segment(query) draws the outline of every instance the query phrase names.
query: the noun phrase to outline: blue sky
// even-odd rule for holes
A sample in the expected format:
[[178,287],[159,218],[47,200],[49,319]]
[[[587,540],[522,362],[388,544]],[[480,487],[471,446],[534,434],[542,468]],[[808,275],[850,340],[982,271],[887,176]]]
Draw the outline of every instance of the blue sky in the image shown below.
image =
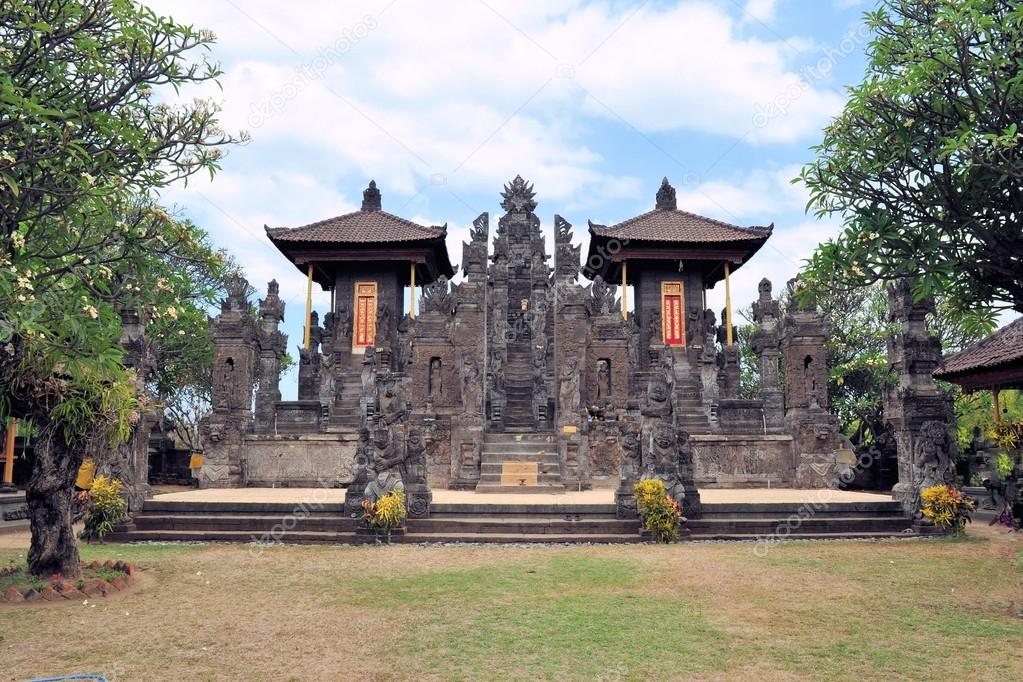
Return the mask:
[[[587,220],[610,224],[652,208],[660,178],[667,176],[677,188],[680,208],[741,225],[776,225],[776,234],[758,256],[735,275],[732,292],[738,307],[754,300],[757,280],[768,275],[779,290],[817,243],[836,232],[838,225],[805,215],[806,190],[790,183],[820,137],[823,125],[843,107],[845,86],[862,79],[868,37],[861,18],[868,3],[849,0],[791,0],[624,2],[466,0],[351,2],[240,0],[161,0],[148,2],[156,11],[216,33],[213,55],[225,71],[220,88],[191,89],[181,95],[211,97],[222,104],[224,129],[251,132],[251,143],[231,150],[213,182],[201,177],[167,192],[164,199],[207,230],[239,259],[257,290],[276,277],[287,304],[285,327],[293,351],[301,339],[305,281],[265,238],[262,226],[297,226],[357,209],[367,180],[374,177],[382,191],[384,209],[425,224],[448,224],[450,256],[458,264],[471,220],[484,210],[498,216],[501,185],[518,174],[535,183],[539,215],[548,234],[556,212],[573,224],[578,241],[585,245]],[[281,383],[286,400],[296,395],[293,375]],[[710,303],[720,309],[723,291],[712,291]],[[325,310],[326,294],[317,294],[316,307]]]

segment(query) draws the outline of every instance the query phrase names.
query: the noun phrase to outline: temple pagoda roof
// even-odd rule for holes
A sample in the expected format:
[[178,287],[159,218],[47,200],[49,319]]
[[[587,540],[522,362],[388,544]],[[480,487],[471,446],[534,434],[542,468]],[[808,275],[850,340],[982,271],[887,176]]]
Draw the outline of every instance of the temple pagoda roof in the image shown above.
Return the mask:
[[417,284],[428,284],[441,275],[451,278],[455,274],[446,249],[447,226],[424,226],[382,210],[380,193],[374,181],[370,181],[360,210],[293,228],[264,226],[267,236],[276,247],[303,272],[309,263],[314,264],[314,278],[325,287],[333,284],[328,263],[340,261],[417,262]]
[[[665,177],[658,191],[655,209],[610,226],[589,223],[590,241],[584,273],[590,279],[599,274],[607,281],[616,281],[622,260],[678,260],[729,261],[734,271],[756,253],[773,233],[773,224],[765,227],[742,227],[678,209],[674,189]],[[712,284],[724,277],[721,268],[712,267],[707,270],[708,282]],[[619,242],[612,248],[611,242]]]
[[933,374],[935,378],[962,386],[968,392],[983,389],[1000,389],[1023,388],[1023,316],[982,340],[967,347],[958,353],[945,358]]

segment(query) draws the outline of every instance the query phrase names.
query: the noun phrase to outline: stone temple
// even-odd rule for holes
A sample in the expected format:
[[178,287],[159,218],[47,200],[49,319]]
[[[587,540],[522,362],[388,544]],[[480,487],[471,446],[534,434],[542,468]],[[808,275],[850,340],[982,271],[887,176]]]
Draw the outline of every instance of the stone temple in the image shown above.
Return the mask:
[[277,385],[288,339],[277,329],[285,314],[275,280],[255,306],[247,299],[248,282],[235,280],[210,327],[215,346],[213,408],[203,427],[205,458],[195,473],[202,487],[279,486],[344,486],[349,510],[358,510],[367,486],[384,474],[403,482],[411,518],[429,516],[433,489],[447,488],[485,492],[555,492],[595,488],[614,488],[619,515],[634,515],[633,484],[645,477],[661,478],[692,519],[700,517],[700,487],[825,487],[849,461],[844,458],[836,419],[828,412],[825,357],[826,326],[813,307],[781,306],[766,279],[760,285],[750,351],[758,364],[760,383],[754,395],[740,396],[740,350],[729,307],[719,315],[706,307],[707,289],[730,286],[729,277],[759,251],[774,227],[739,227],[679,210],[669,180],[662,181],[650,211],[611,226],[590,222],[587,252],[572,242],[572,224],[555,214],[553,251],[547,251],[533,187],[518,176],[501,191],[502,215],[493,228],[487,212],[476,219],[463,246],[459,284],[445,246],[446,226],[423,226],[384,211],[379,190],[371,181],[359,211],[299,227],[266,228],[267,237],[310,282],[331,293],[332,307],[321,316],[310,309],[299,355],[298,400],[283,402]]

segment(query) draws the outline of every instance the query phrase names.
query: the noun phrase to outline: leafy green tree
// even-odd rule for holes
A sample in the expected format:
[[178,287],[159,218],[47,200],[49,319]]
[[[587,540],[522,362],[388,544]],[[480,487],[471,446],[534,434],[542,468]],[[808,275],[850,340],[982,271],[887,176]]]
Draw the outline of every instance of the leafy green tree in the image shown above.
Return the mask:
[[810,190],[809,208],[819,216],[839,215],[844,221],[844,233],[816,249],[804,277],[827,288],[855,286],[913,276],[916,296],[942,294],[957,311],[970,312],[994,306],[1023,311],[1023,160],[1020,150],[1023,114],[1023,4],[1010,0],[883,0],[879,8],[865,17],[875,36],[868,48],[869,66],[864,82],[852,88],[845,110],[825,129],[823,142],[814,148],[818,158],[802,170],[800,178]]
[[[129,436],[148,400],[137,389],[138,377],[124,367],[119,310],[129,306],[161,319],[176,318],[185,304],[180,297],[199,278],[222,271],[224,264],[196,227],[173,218],[155,202],[157,189],[202,170],[217,171],[221,148],[237,140],[218,129],[216,104],[203,99],[175,106],[156,99],[156,91],[214,80],[220,71],[204,56],[214,36],[176,23],[128,0],[8,0],[0,6],[0,226],[0,374],[0,414],[31,419],[39,430],[34,468],[26,492],[33,538],[27,559],[32,573],[78,575],[78,554],[71,528],[71,500],[76,472],[85,456],[101,453]],[[192,293],[199,300],[209,292],[199,285]]]

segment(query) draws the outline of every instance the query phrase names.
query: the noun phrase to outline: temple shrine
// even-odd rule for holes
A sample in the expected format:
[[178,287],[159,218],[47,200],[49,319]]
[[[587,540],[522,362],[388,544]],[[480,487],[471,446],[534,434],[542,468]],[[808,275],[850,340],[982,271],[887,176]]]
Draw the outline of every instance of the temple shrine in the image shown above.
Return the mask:
[[[299,352],[297,401],[282,401],[278,381],[288,339],[278,330],[285,311],[274,280],[263,299],[250,304],[245,280],[234,280],[211,329],[215,349],[213,410],[203,427],[205,458],[196,472],[201,487],[284,486],[346,488],[346,509],[357,511],[367,487],[402,481],[411,519],[430,516],[433,489],[491,492],[551,492],[613,488],[619,516],[635,516],[632,486],[644,477],[660,477],[691,519],[700,517],[700,488],[727,487],[824,488],[846,466],[836,418],[828,412],[825,355],[826,324],[812,306],[799,307],[794,296],[783,310],[766,279],[760,283],[751,348],[760,379],[754,394],[740,392],[740,350],[731,308],[730,276],[758,253],[774,227],[740,227],[680,210],[667,178],[658,189],[652,210],[610,226],[590,221],[585,259],[567,220],[553,215],[554,249],[547,251],[533,186],[518,176],[501,191],[502,214],[493,230],[487,212],[473,221],[457,279],[445,245],[447,226],[422,226],[384,211],[380,190],[370,181],[359,211],[298,227],[266,227],[267,237],[313,286],[330,292],[331,307],[321,316],[307,304],[304,336]],[[719,314],[707,307],[707,290],[724,286],[727,305]]]

